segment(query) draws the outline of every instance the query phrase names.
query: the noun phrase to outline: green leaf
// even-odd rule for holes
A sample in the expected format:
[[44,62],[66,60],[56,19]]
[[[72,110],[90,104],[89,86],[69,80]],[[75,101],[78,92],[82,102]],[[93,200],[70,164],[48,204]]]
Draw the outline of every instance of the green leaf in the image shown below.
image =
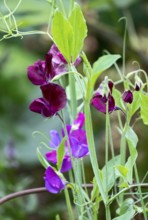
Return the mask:
[[125,109],[125,107],[121,97],[122,96],[120,91],[113,87],[113,91],[112,94],[115,100],[116,106],[120,107],[121,109]]
[[53,21],[52,24],[52,31],[53,39],[58,48],[65,58],[69,64],[71,61],[72,52],[73,46],[73,35],[74,35],[72,27],[70,23],[64,16],[61,12],[57,11],[56,11],[54,15]]
[[51,166],[49,164],[44,157],[40,151],[40,149],[38,146],[37,151],[37,155],[40,162],[45,169],[49,166]]
[[133,127],[128,127],[127,131],[125,135],[126,138],[129,144],[130,145],[132,145],[135,149],[136,147],[138,142],[138,138],[136,134],[132,128]]
[[133,217],[135,213],[134,207],[134,203],[133,199],[129,198],[130,199],[127,199],[123,202],[121,206],[117,211],[120,216],[113,219],[114,220],[126,220],[124,219],[128,220],[131,220]]
[[101,57],[94,63],[93,68],[92,83],[92,85],[94,85],[97,79],[101,74],[104,71],[111,67],[121,56],[119,55],[114,55],[108,54],[110,55],[105,55]]
[[57,153],[57,166],[58,170],[60,170],[63,160],[63,159],[65,152],[65,145],[66,137],[64,137],[61,142],[58,148]]
[[53,39],[56,44],[58,48],[61,52],[67,61],[68,63],[73,62],[75,61],[83,46],[83,44],[84,40],[87,35],[87,29],[86,22],[82,13],[80,6],[77,4],[76,3],[69,18],[65,18],[63,14],[57,10],[54,15],[52,26],[52,31]]
[[141,117],[143,121],[144,124],[148,125],[148,95],[141,93],[140,97],[141,95],[141,111],[140,114],[141,112]]
[[125,167],[121,165],[117,165],[116,168],[120,176],[123,176],[121,177],[126,178],[128,171],[129,170]]
[[[115,166],[120,163],[120,155],[117,156],[108,161],[108,163],[104,166],[102,170],[103,180],[103,185],[106,190],[106,182],[107,184],[107,190],[109,191],[113,186],[117,177],[115,170]],[[107,169],[106,168],[107,165]],[[106,171],[107,170],[107,174]]]
[[76,3],[75,4],[74,10],[73,8],[70,18],[69,16],[69,21],[72,27],[73,31],[73,51],[72,55],[73,61],[75,61],[78,55],[82,49],[85,37],[87,36],[87,29],[86,22],[82,13],[80,6]]
[[130,126],[127,130],[126,135],[125,133],[126,141],[127,139],[130,155],[130,157],[129,157],[127,162],[125,166],[125,168],[126,166],[128,170],[127,179],[128,182],[132,183],[133,171],[133,166],[134,166],[138,153],[137,155],[136,145],[137,147],[138,138],[136,134],[132,128]]
[[133,94],[133,102],[132,102],[130,106],[129,104],[129,117],[131,118],[134,114],[140,107],[141,106],[141,102],[140,93],[135,91]]

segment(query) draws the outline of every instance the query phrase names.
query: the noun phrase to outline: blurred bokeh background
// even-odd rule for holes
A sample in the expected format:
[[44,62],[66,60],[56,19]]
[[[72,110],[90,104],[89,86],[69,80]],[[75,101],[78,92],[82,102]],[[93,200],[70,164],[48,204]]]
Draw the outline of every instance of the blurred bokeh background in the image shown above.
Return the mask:
[[[44,55],[49,49],[52,43],[48,37],[44,35],[32,35],[28,36],[13,38],[0,41],[0,197],[13,192],[28,188],[44,186],[43,178],[44,170],[39,163],[36,154],[36,148],[42,137],[39,135],[32,136],[33,131],[40,131],[44,133],[48,136],[50,129],[60,129],[60,123],[58,119],[54,118],[47,120],[29,111],[28,107],[30,102],[35,98],[40,96],[39,90],[28,81],[26,72],[28,66],[32,64],[38,59],[44,59]],[[129,72],[139,67],[132,62],[137,61],[142,69],[148,72],[148,0],[83,0],[78,3],[80,3],[88,25],[88,36],[85,41],[84,50],[92,64],[103,53],[103,49],[107,50],[111,53],[122,54],[123,46],[122,48],[125,25],[125,22],[118,20],[122,17],[126,17],[128,21],[126,49],[126,71]],[[61,214],[61,219],[68,219],[64,199],[63,192],[59,195],[51,195],[46,192],[41,194],[28,196],[10,201],[0,207],[0,220],[50,220],[54,219],[57,212]],[[47,29],[48,20],[50,15],[50,5],[48,1],[42,0],[22,0],[22,2],[14,14],[20,30],[27,31],[38,30],[43,31]],[[147,171],[148,144],[148,129],[140,120],[135,127],[137,133],[139,138],[138,151],[138,164],[141,181]],[[99,162],[103,167],[104,149],[104,126],[105,116],[93,110],[94,132]],[[115,114],[111,114],[113,135],[115,142],[115,151],[119,151],[119,136],[116,128],[117,123]],[[4,6],[3,0],[0,0],[0,14],[4,15],[8,13],[8,9]],[[86,160],[86,168],[90,170],[87,174],[87,180],[91,182],[93,174]],[[7,3],[12,10],[17,4],[18,0],[7,0]],[[116,72],[113,68],[108,73],[110,78],[116,79]],[[0,19],[0,30],[4,29],[5,25]],[[0,38],[3,38],[4,32],[0,31]],[[68,1],[64,0],[64,4],[68,6]]]

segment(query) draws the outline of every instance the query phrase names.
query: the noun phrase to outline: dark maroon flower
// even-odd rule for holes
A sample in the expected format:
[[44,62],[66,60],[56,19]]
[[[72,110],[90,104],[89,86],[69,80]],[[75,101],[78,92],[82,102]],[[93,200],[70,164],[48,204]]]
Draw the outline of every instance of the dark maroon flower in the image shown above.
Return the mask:
[[98,89],[94,95],[91,101],[91,105],[92,105],[99,111],[103,113],[106,113],[106,105],[108,101],[108,112],[110,113],[118,108],[115,105],[115,101],[112,95],[113,82],[109,80],[107,86],[105,85],[105,81],[103,81],[100,85]]
[[[41,85],[46,84],[52,80],[55,76],[63,73],[68,71],[67,62],[61,53],[58,49],[54,43],[48,52],[45,56],[45,62],[44,60],[40,60],[36,61],[33,65],[29,66],[27,70],[28,77],[33,84],[37,85]],[[79,56],[74,63],[75,66],[79,64],[81,60]]]
[[45,179],[45,186],[47,190],[51,193],[56,194],[58,193],[65,188],[66,184],[66,182],[61,178],[59,176],[53,169],[52,167],[48,167],[45,172],[44,181]]
[[133,95],[131,91],[129,90],[125,91],[124,92],[122,95],[122,98],[124,102],[129,103],[131,104],[133,100]]
[[57,112],[65,107],[67,101],[66,96],[65,90],[60,86],[56,84],[52,83],[48,83],[48,84],[43,85],[40,87],[42,91],[43,97],[44,98],[39,98],[33,101],[30,105],[30,110],[37,113],[41,114],[46,117],[50,117],[57,113]]
[[45,61],[43,60],[39,60],[37,61],[32,65],[28,67],[27,71],[28,77],[33,84],[37,85],[41,85],[45,83],[46,81],[45,63]]
[[91,106],[92,105],[99,111],[103,113],[106,113],[106,104],[108,100],[108,112],[110,113],[115,110],[115,103],[114,99],[112,95],[109,95],[108,98],[104,97],[102,97],[98,92],[98,94],[96,93],[93,97],[91,102]]
[[136,84],[135,87],[135,91],[139,91],[141,87],[140,85]]

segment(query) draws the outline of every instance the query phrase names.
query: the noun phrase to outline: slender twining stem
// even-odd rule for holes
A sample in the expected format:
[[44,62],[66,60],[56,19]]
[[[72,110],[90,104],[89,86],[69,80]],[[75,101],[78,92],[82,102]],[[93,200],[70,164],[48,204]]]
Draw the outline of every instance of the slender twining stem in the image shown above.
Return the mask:
[[[0,199],[0,205],[4,204],[5,203],[10,200],[20,197],[27,195],[39,193],[43,193],[44,192],[48,193],[47,189],[44,187],[38,187],[40,188],[36,188],[24,190],[17,192],[7,195]],[[131,188],[134,188],[140,186],[142,188],[148,188],[148,183],[145,183],[141,184],[135,184],[128,186],[130,187],[123,190],[126,191]],[[89,188],[93,188],[93,184],[82,184],[82,187],[85,188],[85,187]],[[115,199],[113,198],[119,195],[115,195],[114,197],[111,198],[109,202],[113,201]],[[122,192],[120,191],[118,194],[119,194]]]

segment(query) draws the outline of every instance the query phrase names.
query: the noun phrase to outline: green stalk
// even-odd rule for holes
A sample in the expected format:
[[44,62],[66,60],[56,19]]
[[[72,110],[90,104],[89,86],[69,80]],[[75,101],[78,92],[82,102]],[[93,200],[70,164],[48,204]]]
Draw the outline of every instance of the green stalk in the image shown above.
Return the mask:
[[[108,200],[108,164],[107,166],[108,162],[108,158],[109,144],[109,139],[108,141],[109,137],[109,118],[108,105],[108,101],[106,104],[106,133],[105,138],[106,136],[105,147],[105,157],[106,173],[106,196]],[[110,212],[110,208],[108,204],[105,209],[106,209],[106,218],[107,220],[111,220]]]
[[106,195],[108,198],[108,165],[107,167],[108,159],[108,149],[109,151],[108,147],[109,149],[108,142],[109,128],[109,120],[108,105],[108,101],[106,104],[106,127],[105,142],[105,158],[106,172]]
[[69,76],[69,81],[70,91],[70,95],[71,101],[70,99],[71,114],[73,119],[76,117],[77,113],[77,104],[76,95],[75,82],[74,75],[72,74],[67,75]]
[[69,193],[67,188],[64,189],[64,190],[66,201],[67,207],[68,209],[69,219],[74,220],[74,215],[73,214],[72,207],[69,195]]
[[92,165],[93,171],[95,175],[96,181],[98,185],[100,193],[101,193],[102,199],[105,205],[106,203],[106,197],[103,187],[100,174],[99,172],[99,168],[96,154],[95,145],[93,135],[92,121],[91,116],[90,108],[90,104],[88,100],[85,100],[84,106],[85,114],[85,126],[87,138],[89,150],[91,163]]
[[136,181],[138,185],[138,187],[137,185],[140,196],[140,200],[143,210],[144,220],[147,220],[147,216],[144,203],[143,199],[142,192],[140,184],[139,175],[138,177],[138,172],[137,167],[135,162],[134,167]]

